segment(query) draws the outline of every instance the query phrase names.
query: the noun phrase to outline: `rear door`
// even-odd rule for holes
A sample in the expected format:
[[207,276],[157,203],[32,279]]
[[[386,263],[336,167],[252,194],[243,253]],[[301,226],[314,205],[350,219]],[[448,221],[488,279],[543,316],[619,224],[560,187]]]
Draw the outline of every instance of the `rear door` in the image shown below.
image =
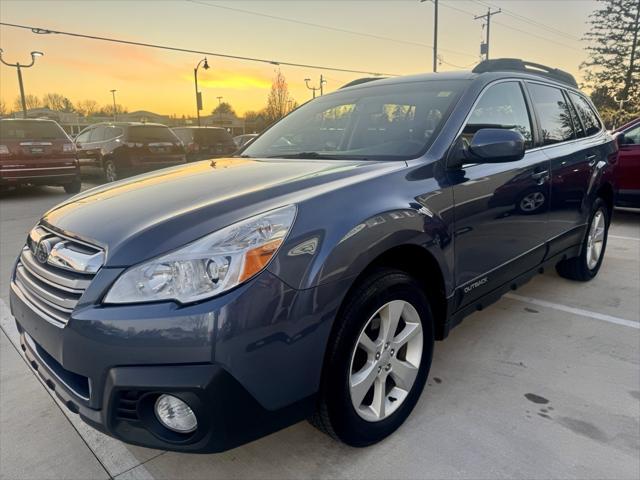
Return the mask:
[[75,155],[71,141],[64,130],[54,121],[31,120],[5,120],[0,123],[0,143],[9,151],[2,155],[2,162],[5,169],[22,170],[26,173],[29,169],[54,170],[62,167],[69,168],[75,165]]
[[606,160],[602,139],[598,134],[601,130],[600,123],[588,103],[581,96],[552,85],[528,81],[527,86],[530,93],[540,131],[542,150],[549,159],[551,166],[551,197],[549,223],[550,256],[581,242],[590,210],[588,203],[588,194],[590,181],[599,162]]
[[464,164],[459,174],[462,178],[456,181],[453,188],[455,212],[455,249],[456,283],[459,289],[460,307],[511,280],[521,273],[538,265],[543,258],[548,218],[549,181],[549,162],[546,156],[535,148],[534,138],[535,124],[529,110],[521,81],[510,80],[493,84],[484,90],[469,116],[462,132],[463,142],[468,144],[476,132],[484,128],[500,128],[519,131],[526,140],[526,152],[523,159],[511,162],[476,164]]
[[640,207],[640,122],[624,132],[625,138],[625,142],[620,148],[618,156],[617,181],[619,200],[633,206]]

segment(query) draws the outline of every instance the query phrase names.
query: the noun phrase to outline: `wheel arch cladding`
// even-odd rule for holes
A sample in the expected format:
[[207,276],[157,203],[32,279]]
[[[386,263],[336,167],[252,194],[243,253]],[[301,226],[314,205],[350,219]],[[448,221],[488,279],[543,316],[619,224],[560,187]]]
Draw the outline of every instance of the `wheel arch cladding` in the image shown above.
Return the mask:
[[403,271],[410,275],[424,286],[424,290],[429,301],[435,323],[434,328],[434,333],[437,340],[444,338],[444,330],[447,317],[447,304],[444,278],[439,264],[435,257],[424,247],[413,244],[404,244],[390,248],[371,260],[359,274],[354,277],[342,301],[332,328],[332,334],[340,317],[342,309],[353,290],[376,269],[383,268],[391,268]]

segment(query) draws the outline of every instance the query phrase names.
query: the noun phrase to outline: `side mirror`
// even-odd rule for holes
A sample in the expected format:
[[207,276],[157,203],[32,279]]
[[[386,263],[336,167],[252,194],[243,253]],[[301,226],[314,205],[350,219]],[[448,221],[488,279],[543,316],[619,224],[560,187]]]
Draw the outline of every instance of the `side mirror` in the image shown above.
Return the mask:
[[623,132],[618,132],[620,133],[615,134],[614,137],[618,147],[622,147],[622,146],[627,144],[627,140]]
[[525,140],[522,134],[516,131],[510,130],[490,128],[485,128],[477,131],[473,137],[468,148],[470,155],[470,160],[479,163],[497,163],[515,161],[522,159],[525,153]]

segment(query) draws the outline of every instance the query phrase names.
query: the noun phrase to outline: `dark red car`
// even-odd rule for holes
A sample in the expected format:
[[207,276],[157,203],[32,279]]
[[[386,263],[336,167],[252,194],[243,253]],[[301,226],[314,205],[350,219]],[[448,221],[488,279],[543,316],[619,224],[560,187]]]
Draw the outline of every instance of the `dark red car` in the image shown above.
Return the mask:
[[619,147],[617,172],[616,174],[619,191],[616,204],[620,206],[640,208],[640,117],[614,131],[619,135],[618,140]]
[[58,124],[51,120],[25,119],[1,119],[0,124],[0,188],[30,184],[63,186],[67,193],[78,193],[81,188],[80,171],[75,147],[72,141]]

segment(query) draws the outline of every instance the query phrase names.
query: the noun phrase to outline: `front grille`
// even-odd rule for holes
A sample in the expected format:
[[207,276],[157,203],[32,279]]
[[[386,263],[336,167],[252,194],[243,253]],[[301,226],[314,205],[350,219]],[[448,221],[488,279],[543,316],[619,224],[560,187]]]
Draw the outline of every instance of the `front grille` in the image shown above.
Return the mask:
[[101,265],[104,257],[101,249],[58,234],[38,226],[30,234],[26,245],[23,249],[16,267],[13,285],[14,290],[33,310],[46,320],[59,327],[65,327],[81,296],[89,285],[93,277]]

